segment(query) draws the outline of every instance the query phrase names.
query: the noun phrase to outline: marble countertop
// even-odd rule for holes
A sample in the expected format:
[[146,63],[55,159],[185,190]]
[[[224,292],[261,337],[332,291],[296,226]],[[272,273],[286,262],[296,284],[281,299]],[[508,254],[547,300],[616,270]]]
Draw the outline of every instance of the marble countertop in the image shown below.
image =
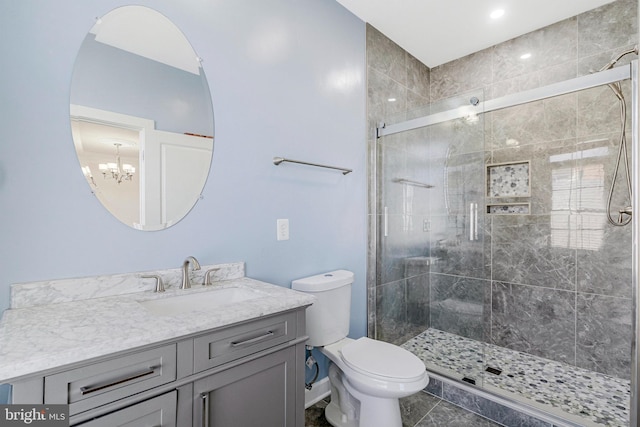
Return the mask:
[[[54,368],[189,335],[232,324],[312,304],[315,298],[309,295],[249,278],[244,277],[217,282],[212,286],[195,286],[188,290],[169,289],[162,294],[148,291],[6,310],[0,322],[0,383],[4,383]],[[214,292],[219,289],[230,287],[248,288],[265,296],[259,298],[219,307],[212,311],[189,311],[174,315],[155,315],[138,302],[149,300],[205,292]]]

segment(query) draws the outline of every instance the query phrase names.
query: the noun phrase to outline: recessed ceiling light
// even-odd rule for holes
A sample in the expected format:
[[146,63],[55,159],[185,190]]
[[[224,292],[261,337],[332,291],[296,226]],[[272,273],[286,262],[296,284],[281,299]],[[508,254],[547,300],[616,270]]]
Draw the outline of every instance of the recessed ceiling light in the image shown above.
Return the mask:
[[490,17],[493,19],[497,19],[503,16],[505,13],[504,9],[497,9],[492,12],[491,11]]
[[530,53],[525,53],[520,56],[520,59],[527,59],[531,57],[533,55]]
[[395,102],[396,100],[396,98],[388,98],[388,102]]

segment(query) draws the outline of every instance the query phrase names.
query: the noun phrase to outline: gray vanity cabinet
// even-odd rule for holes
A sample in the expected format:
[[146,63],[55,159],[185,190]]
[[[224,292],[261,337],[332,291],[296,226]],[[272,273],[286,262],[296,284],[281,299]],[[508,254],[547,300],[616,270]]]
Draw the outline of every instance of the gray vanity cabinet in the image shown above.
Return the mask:
[[13,403],[69,404],[70,425],[86,427],[185,427],[192,426],[241,427],[268,426],[289,427],[304,426],[304,396],[305,306],[295,309],[215,329],[180,337],[150,346],[51,371],[43,376],[32,376],[14,384]]
[[296,353],[294,348],[290,347],[247,363],[209,376],[194,383],[193,412],[194,427],[252,427],[261,426],[294,427],[301,424],[296,424]]

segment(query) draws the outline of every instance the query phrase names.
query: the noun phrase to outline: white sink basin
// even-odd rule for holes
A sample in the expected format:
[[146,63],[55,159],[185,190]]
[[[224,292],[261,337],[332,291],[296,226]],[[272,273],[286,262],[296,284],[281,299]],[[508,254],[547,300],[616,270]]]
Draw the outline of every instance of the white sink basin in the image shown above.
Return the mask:
[[214,312],[221,307],[232,304],[259,298],[263,296],[262,294],[249,289],[233,287],[214,290],[207,292],[202,292],[165,298],[139,302],[144,308],[156,315],[173,315],[193,311],[209,311]]

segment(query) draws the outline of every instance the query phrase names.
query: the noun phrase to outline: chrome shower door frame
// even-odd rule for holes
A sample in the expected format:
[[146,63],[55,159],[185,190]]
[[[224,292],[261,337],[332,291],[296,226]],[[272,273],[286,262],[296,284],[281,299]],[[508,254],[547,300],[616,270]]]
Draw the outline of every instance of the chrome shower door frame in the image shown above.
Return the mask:
[[[630,64],[556,83],[534,89],[524,91],[494,99],[479,102],[474,105],[469,105],[421,117],[390,125],[382,123],[376,129],[377,138],[436,124],[476,114],[486,113],[553,97],[576,92],[624,80],[632,79],[633,70],[637,65],[637,60],[633,60]],[[637,98],[637,92],[632,97]]]
[[631,122],[632,142],[632,186],[633,192],[632,205],[632,297],[634,302],[633,307],[633,326],[631,370],[630,426],[637,426],[640,421],[640,416],[638,412],[640,408],[640,360],[638,352],[638,339],[640,331],[640,285],[639,281],[640,255],[640,204],[639,200],[640,186],[640,164],[639,127],[640,114],[639,105],[640,89],[638,71],[638,60],[631,61],[630,68],[632,87],[632,118]]

